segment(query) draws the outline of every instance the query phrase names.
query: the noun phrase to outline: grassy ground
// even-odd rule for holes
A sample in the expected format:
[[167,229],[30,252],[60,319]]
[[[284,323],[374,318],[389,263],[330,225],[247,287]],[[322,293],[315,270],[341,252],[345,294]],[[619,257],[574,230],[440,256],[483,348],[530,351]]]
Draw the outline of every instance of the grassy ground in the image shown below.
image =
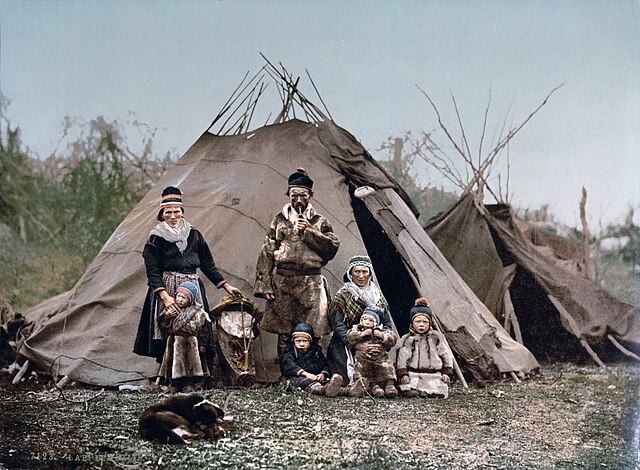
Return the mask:
[[629,365],[600,368],[563,365],[543,367],[541,374],[520,384],[507,383],[465,390],[455,383],[448,399],[413,399],[329,398],[313,396],[275,386],[246,390],[210,390],[203,395],[222,405],[228,397],[227,415],[234,415],[234,429],[219,440],[202,440],[185,447],[163,446],[142,441],[137,434],[137,418],[144,408],[161,399],[161,395],[82,389],[15,391],[10,385],[0,390],[0,467],[25,469],[32,468],[229,468],[378,469],[441,468],[478,469],[493,468],[546,469],[639,468],[638,446],[640,437],[639,366]]

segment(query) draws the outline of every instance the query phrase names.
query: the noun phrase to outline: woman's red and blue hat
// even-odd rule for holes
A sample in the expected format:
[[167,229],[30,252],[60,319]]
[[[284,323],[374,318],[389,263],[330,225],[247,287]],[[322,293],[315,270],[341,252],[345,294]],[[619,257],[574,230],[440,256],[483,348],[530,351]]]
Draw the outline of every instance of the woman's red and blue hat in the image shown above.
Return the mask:
[[176,187],[172,186],[167,186],[162,192],[162,197],[160,207],[162,208],[170,206],[182,206],[182,193],[180,189]]

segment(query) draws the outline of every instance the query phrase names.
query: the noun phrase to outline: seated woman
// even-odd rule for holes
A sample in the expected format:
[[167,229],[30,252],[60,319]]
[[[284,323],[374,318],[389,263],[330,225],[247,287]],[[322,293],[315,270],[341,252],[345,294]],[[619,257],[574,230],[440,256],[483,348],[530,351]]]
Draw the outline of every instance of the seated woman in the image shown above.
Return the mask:
[[333,336],[328,347],[327,358],[331,374],[338,374],[342,376],[344,385],[353,384],[354,362],[352,350],[347,340],[347,333],[353,326],[358,324],[362,314],[367,307],[376,307],[382,310],[380,314],[380,324],[383,329],[392,330],[393,328],[388,304],[382,293],[375,283],[375,278],[371,261],[368,256],[359,255],[351,258],[345,277],[345,283],[334,296],[331,314]]

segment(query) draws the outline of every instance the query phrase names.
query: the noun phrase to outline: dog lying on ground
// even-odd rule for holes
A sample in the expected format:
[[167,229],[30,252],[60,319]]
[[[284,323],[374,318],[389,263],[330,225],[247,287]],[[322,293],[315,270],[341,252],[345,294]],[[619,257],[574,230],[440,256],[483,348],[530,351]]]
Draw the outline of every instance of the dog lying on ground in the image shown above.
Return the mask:
[[191,444],[194,439],[218,437],[224,434],[225,430],[223,424],[224,412],[220,407],[201,396],[193,394],[194,395],[180,395],[170,397],[147,408],[139,417],[139,434],[143,439],[162,444],[176,444],[180,445]]

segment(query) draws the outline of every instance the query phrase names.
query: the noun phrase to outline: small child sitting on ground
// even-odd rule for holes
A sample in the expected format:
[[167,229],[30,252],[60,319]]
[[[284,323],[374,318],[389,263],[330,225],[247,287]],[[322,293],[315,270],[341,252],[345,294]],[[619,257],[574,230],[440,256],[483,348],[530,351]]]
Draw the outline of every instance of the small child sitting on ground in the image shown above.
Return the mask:
[[347,341],[355,350],[354,381],[363,380],[365,389],[375,398],[385,397],[392,398],[397,396],[398,392],[394,385],[396,378],[396,372],[393,364],[389,357],[388,352],[397,342],[397,337],[393,330],[383,328],[380,324],[380,316],[379,309],[372,307],[367,307],[361,315],[360,322],[352,327],[347,333],[346,337]]
[[334,397],[341,393],[342,378],[339,374],[335,374],[328,380],[329,375],[327,361],[317,340],[314,336],[313,328],[307,323],[302,322],[296,325],[292,330],[291,341],[286,350],[281,356],[280,365],[283,376],[290,384],[314,395],[324,395],[328,397]]
[[448,384],[453,371],[453,355],[442,333],[432,328],[433,319],[431,310],[426,299],[418,298],[410,312],[411,324],[410,331],[400,339],[396,360],[399,388],[407,397],[448,397]]
[[189,392],[201,388],[204,377],[211,374],[201,347],[198,336],[204,331],[203,327],[211,320],[198,301],[198,288],[196,284],[186,280],[177,287],[174,304],[160,312],[158,320],[167,333],[167,341],[159,374],[169,383],[169,392],[173,393],[182,391]]

